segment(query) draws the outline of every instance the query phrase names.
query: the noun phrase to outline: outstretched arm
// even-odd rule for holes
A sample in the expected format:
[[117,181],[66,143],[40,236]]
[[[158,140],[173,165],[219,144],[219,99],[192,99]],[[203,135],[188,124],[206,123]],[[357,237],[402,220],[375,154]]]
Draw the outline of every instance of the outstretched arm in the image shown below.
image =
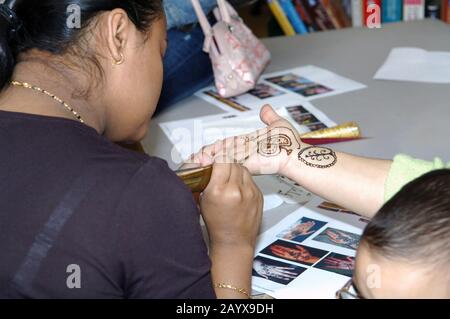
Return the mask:
[[266,105],[261,112],[261,119],[268,127],[246,136],[230,138],[204,148],[202,154],[195,156],[204,166],[212,159],[221,162],[241,162],[254,174],[278,174],[286,176],[295,181],[310,191],[328,200],[369,217],[373,216],[384,203],[384,187],[392,162],[388,160],[381,160],[368,158],[337,152],[329,148],[309,145],[302,142],[299,135],[289,122],[278,115],[270,106]]

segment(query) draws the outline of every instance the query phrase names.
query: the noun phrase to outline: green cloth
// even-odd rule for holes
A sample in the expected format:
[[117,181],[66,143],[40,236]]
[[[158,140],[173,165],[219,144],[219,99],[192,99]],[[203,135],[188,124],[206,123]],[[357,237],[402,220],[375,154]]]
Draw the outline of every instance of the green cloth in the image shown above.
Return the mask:
[[394,158],[385,186],[385,201],[387,201],[395,195],[404,185],[428,172],[439,169],[450,168],[450,163],[444,163],[440,158],[435,158],[434,161],[426,161],[413,158],[403,154],[399,154]]

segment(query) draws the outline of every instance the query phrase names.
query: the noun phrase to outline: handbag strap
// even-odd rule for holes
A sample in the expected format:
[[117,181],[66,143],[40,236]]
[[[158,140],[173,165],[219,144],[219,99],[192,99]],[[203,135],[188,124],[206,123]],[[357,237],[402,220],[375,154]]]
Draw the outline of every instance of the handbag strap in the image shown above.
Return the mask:
[[192,5],[197,16],[198,20],[205,35],[205,36],[209,36],[211,33],[212,28],[200,4],[199,0],[191,0]]
[[[213,35],[212,32],[212,28],[202,8],[199,0],[191,0],[191,2],[205,36],[205,41],[203,49],[205,52],[209,53]],[[216,15],[217,20],[222,21],[228,24],[231,22],[231,17],[229,8],[231,7],[229,3],[225,0],[217,0],[218,8],[220,14],[220,18]]]
[[203,31],[205,38],[203,49],[204,52],[209,53],[213,35],[212,34],[212,28],[200,4],[199,0],[191,0],[192,5],[199,21],[201,27]]
[[230,13],[228,9],[230,5],[229,4],[226,0],[217,0],[220,13],[222,21],[226,22],[227,24],[231,22],[231,20]]

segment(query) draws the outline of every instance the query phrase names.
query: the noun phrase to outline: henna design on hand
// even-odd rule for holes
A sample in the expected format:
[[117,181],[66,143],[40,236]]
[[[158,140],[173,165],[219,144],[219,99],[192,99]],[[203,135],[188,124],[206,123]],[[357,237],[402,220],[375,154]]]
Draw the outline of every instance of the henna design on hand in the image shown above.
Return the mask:
[[293,150],[291,149],[292,143],[290,139],[287,135],[283,134],[278,134],[273,136],[269,136],[266,138],[258,142],[258,153],[267,157],[276,156],[280,154],[283,149],[290,155]]
[[300,151],[298,155],[298,159],[305,164],[311,167],[318,168],[329,168],[333,166],[337,163],[337,156],[335,152],[331,149],[324,147],[310,146]]
[[291,132],[293,137],[298,144],[300,149],[300,144],[297,139],[295,133],[291,129],[284,127],[277,127],[272,129],[262,136],[258,136],[256,139],[258,140],[257,144],[257,148],[258,154],[268,157],[278,156],[284,149],[288,156],[293,152],[294,148],[291,138],[288,134],[280,133],[274,134],[273,131],[287,130]]

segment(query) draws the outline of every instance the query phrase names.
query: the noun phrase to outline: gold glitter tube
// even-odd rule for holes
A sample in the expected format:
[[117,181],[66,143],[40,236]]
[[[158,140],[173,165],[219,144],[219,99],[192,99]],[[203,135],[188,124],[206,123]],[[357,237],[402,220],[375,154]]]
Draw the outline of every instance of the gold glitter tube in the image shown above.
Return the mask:
[[353,122],[347,122],[340,125],[333,127],[315,131],[309,132],[301,135],[301,138],[357,138],[361,137],[361,131],[357,123]]

